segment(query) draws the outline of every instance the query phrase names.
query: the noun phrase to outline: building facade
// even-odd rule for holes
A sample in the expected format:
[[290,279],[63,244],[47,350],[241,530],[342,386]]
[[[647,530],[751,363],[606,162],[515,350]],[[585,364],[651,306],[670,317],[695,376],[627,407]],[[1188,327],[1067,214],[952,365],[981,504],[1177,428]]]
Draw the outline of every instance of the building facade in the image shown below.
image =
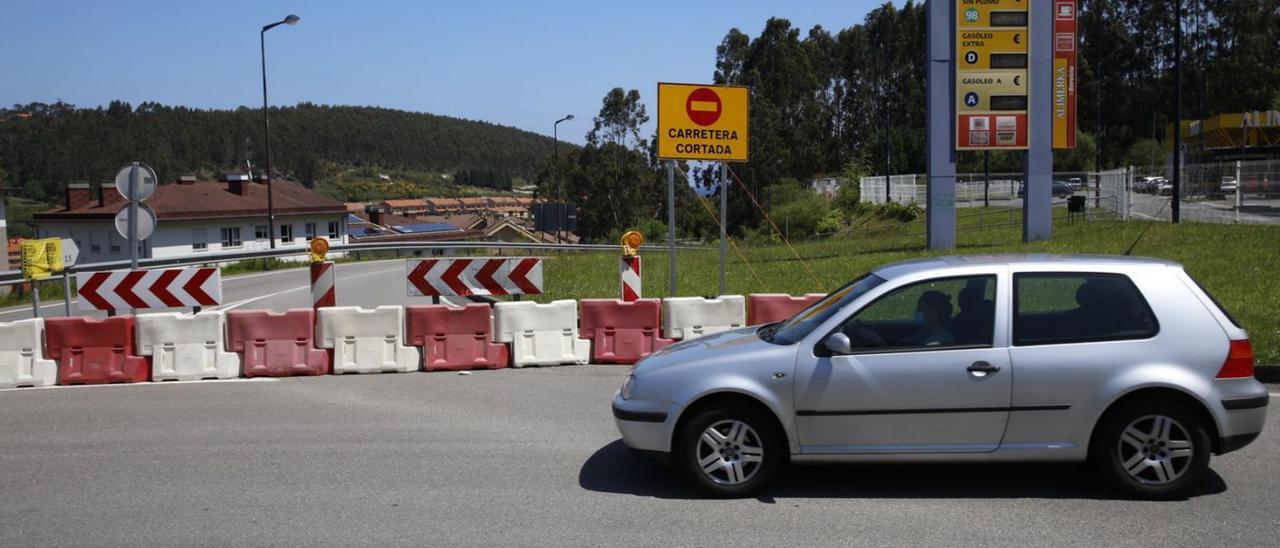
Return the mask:
[[[302,253],[311,237],[322,236],[337,244],[348,243],[347,212],[344,205],[289,181],[273,181],[273,197],[276,226],[274,235],[268,233],[265,185],[251,181],[245,176],[233,176],[217,182],[183,182],[161,185],[146,203],[157,215],[156,231],[140,246],[139,258],[169,258],[264,250],[269,249],[273,237],[279,249],[297,248]],[[56,237],[73,239],[79,248],[81,264],[129,259],[127,241],[115,229],[114,216],[128,205],[112,185],[102,185],[94,191],[86,184],[68,186],[65,205],[58,209],[35,214],[32,221],[39,238]]]

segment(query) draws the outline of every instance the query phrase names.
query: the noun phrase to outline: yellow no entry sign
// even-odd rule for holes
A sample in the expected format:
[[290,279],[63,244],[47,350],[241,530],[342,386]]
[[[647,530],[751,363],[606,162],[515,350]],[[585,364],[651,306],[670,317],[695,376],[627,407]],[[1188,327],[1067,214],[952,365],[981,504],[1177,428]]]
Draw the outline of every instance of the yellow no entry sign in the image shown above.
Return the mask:
[[658,83],[658,154],[660,159],[675,159],[721,161],[747,161],[749,152],[748,123],[749,92],[747,87],[714,85]]

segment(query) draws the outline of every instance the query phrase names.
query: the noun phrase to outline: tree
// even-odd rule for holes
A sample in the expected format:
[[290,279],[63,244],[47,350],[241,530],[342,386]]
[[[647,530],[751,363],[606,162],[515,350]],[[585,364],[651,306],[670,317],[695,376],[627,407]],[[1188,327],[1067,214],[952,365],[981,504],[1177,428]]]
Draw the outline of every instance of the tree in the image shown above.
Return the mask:
[[1166,154],[1163,146],[1154,140],[1142,139],[1130,146],[1124,157],[1124,163],[1144,170],[1149,173],[1154,173],[1156,169],[1164,164]]

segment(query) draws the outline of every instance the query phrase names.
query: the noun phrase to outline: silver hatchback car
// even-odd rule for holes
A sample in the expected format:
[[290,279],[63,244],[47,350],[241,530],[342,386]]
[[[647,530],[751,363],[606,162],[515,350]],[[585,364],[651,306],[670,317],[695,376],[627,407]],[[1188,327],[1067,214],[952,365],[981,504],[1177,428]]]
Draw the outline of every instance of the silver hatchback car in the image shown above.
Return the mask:
[[1159,499],[1182,496],[1207,474],[1210,455],[1237,450],[1256,439],[1264,425],[1268,391],[1253,378],[1254,356],[1246,333],[1228,313],[1176,263],[1162,260],[1097,256],[1008,255],[929,258],[886,265],[842,287],[786,321],[736,330],[682,342],[639,361],[612,401],[613,413],[625,444],[635,451],[665,455],[692,482],[720,496],[742,496],[761,488],[787,461],[1092,461],[1109,481],[1130,496]]

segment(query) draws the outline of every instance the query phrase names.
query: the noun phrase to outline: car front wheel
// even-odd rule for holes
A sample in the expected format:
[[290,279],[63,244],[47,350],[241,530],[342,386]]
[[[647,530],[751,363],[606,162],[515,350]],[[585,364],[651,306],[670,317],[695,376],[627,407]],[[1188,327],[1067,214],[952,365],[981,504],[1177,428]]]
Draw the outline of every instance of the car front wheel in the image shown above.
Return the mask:
[[1111,483],[1130,496],[1146,499],[1169,499],[1183,496],[1202,481],[1207,473],[1210,455],[1210,437],[1198,415],[1172,402],[1136,402],[1107,415],[1095,441],[1094,458],[1101,471]]
[[782,461],[785,449],[782,434],[777,431],[776,423],[760,411],[749,408],[731,408],[702,410],[687,422],[680,434],[677,450],[677,465],[688,480],[714,496],[737,497],[749,495],[767,484],[777,471]]

